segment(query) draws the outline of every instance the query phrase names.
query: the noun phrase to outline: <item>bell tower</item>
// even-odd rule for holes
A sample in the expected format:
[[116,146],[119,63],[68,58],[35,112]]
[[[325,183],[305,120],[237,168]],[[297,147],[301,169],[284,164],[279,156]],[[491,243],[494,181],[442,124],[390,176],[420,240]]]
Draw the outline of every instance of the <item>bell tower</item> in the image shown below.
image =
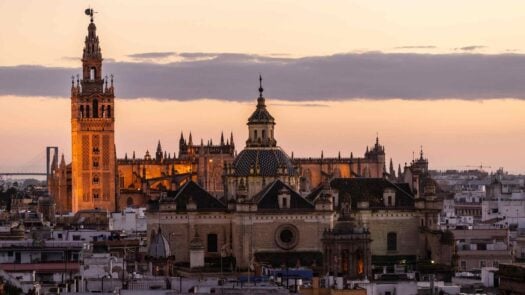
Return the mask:
[[76,84],[73,76],[71,91],[72,157],[72,212],[86,209],[100,208],[115,211],[116,195],[116,157],[114,137],[114,124],[115,120],[113,76],[102,78],[102,56],[93,16],[93,9],[87,9],[86,14],[90,16],[90,21],[83,51],[82,62],[82,78],[76,77]]

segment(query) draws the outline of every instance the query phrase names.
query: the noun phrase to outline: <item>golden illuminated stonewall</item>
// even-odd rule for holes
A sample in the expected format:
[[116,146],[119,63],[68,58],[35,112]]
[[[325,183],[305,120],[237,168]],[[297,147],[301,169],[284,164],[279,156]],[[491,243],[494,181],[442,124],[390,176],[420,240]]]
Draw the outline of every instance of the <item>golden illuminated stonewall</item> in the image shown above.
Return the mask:
[[83,209],[102,208],[111,211],[115,211],[115,203],[116,189],[115,185],[116,175],[116,158],[114,136],[114,127],[115,117],[113,76],[102,78],[102,57],[95,25],[92,18],[88,28],[88,34],[85,39],[85,45],[82,58],[82,80],[77,76],[76,83],[72,80],[71,99],[72,151],[72,211],[76,212]]

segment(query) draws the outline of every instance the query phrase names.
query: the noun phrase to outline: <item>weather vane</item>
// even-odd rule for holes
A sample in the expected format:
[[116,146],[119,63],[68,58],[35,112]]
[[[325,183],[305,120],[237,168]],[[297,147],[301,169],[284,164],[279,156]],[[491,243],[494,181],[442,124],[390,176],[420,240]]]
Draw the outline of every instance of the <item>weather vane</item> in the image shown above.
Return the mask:
[[90,16],[90,21],[93,22],[93,18],[95,12],[96,13],[93,9],[89,8],[85,10],[85,14],[89,16]]

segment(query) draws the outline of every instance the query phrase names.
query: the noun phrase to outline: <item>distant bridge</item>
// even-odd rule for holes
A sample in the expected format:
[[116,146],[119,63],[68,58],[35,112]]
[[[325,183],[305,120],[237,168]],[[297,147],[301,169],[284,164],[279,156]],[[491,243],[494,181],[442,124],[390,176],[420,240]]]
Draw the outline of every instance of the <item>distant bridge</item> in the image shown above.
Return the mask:
[[[32,158],[27,165],[21,166],[23,167],[18,167],[17,172],[0,172],[0,177],[21,176],[45,176],[49,177],[52,173],[52,166],[58,166],[58,157],[59,159],[58,151],[58,147],[48,146],[45,150],[45,159],[42,159],[44,152],[40,153]],[[34,162],[39,163],[43,162],[45,160],[45,172],[36,172],[29,167],[35,167]],[[39,168],[34,170],[40,170]]]

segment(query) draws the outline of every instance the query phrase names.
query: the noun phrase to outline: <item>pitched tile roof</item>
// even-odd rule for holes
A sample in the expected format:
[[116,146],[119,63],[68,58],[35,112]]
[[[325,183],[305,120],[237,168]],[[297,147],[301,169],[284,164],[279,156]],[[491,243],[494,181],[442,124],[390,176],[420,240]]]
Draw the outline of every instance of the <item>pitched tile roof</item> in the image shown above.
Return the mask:
[[[296,192],[290,187],[286,184],[280,180],[276,180],[267,186],[260,192],[253,197],[254,200],[257,204],[259,210],[311,210],[315,209],[315,206]],[[279,208],[279,201],[278,197],[281,191],[287,191],[290,195],[289,208],[285,209]]]
[[196,203],[197,211],[201,210],[208,211],[213,210],[217,211],[225,210],[226,206],[220,201],[214,197],[205,190],[199,185],[193,181],[190,180],[185,184],[178,190],[170,192],[168,192],[168,197],[162,202],[175,202],[177,207],[177,211],[187,210],[187,205],[190,198]]
[[[364,201],[369,201],[369,208],[381,208],[385,207],[383,200],[383,194],[386,188],[394,189],[395,195],[395,205],[393,208],[398,208],[409,209],[414,208],[414,196],[407,183],[393,183],[383,178],[337,178],[332,180],[330,184],[332,188],[339,191],[339,201],[345,196],[350,196],[352,204],[352,209],[357,209],[357,202]],[[335,205],[339,208],[339,204]]]

